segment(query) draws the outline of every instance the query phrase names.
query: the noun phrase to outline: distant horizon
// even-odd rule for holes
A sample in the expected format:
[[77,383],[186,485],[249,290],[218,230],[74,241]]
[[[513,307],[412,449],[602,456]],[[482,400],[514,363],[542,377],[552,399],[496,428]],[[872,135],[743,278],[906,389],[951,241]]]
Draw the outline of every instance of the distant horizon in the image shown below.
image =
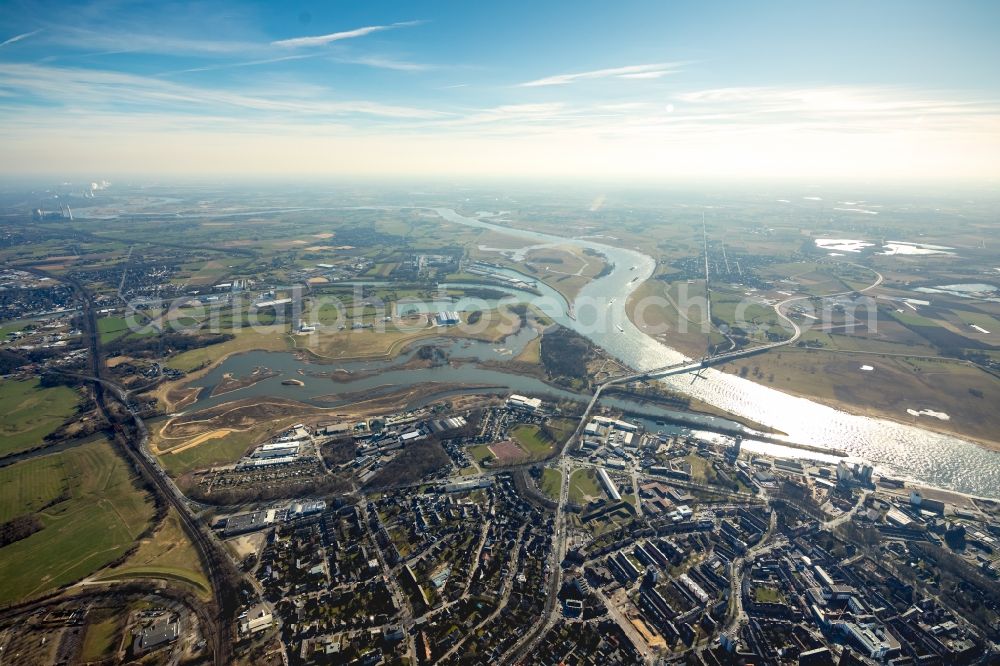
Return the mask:
[[244,187],[267,188],[350,186],[378,188],[408,187],[451,188],[516,188],[524,191],[557,189],[580,190],[605,190],[609,193],[653,193],[716,192],[730,194],[765,194],[767,189],[788,189],[811,195],[824,190],[841,195],[847,190],[863,193],[909,193],[915,189],[929,197],[970,192],[1000,193],[1000,177],[989,179],[962,179],[938,177],[872,180],[841,178],[748,177],[744,178],[643,178],[626,176],[532,177],[444,174],[420,175],[415,174],[379,175],[370,174],[214,173],[199,174],[157,173],[122,173],[93,172],[73,174],[22,173],[18,174],[0,174],[0,190],[49,189],[83,187],[100,180],[107,180],[112,188],[153,188]]
[[561,3],[516,2],[499,7],[469,3],[322,3],[290,10],[270,2],[112,5],[100,0],[78,5],[54,1],[5,3],[0,26],[0,177],[74,173],[217,177],[348,177],[685,181],[779,179],[921,182],[1000,182],[1000,44],[993,33],[1000,22],[1000,5],[990,2],[796,2],[735,3],[580,2],[568,13]]

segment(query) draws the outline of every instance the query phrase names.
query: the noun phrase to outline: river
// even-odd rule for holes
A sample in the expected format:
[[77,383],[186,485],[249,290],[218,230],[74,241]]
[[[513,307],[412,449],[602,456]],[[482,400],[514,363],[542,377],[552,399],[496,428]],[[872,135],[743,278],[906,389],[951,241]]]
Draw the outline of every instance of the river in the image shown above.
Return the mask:
[[[729,374],[707,368],[696,381],[690,374],[661,379],[673,390],[786,433],[788,441],[843,450],[874,465],[880,473],[985,497],[1000,498],[1000,454],[958,437],[936,433],[888,420],[854,415]],[[526,240],[537,246],[572,244],[602,254],[615,268],[609,273],[586,284],[571,307],[557,292],[543,283],[536,283],[543,298],[531,298],[555,321],[582,334],[628,366],[640,371],[658,368],[685,360],[684,355],[637,329],[624,312],[627,296],[653,275],[655,260],[638,250],[611,246],[590,239],[562,237],[503,225],[462,215],[449,208],[428,208],[447,222],[494,231]],[[482,385],[495,383],[519,391],[557,398],[570,396],[536,379],[460,364],[423,370],[393,370],[336,387],[328,378],[321,390],[329,394],[373,390],[392,384],[403,386],[419,382],[464,382]],[[261,357],[262,351],[231,358],[203,380],[204,390],[197,407],[209,406],[223,399],[253,395],[281,395],[312,401],[318,394],[313,394],[310,380],[305,389],[281,386],[277,377],[227,396],[208,397],[209,388],[226,372],[244,376],[256,365],[278,366],[277,356],[288,357],[283,363],[301,364],[290,354]],[[823,457],[814,453],[747,440],[742,448],[782,456]],[[415,206],[362,206],[354,209],[411,209]],[[339,210],[335,208],[311,208],[295,210]],[[288,366],[283,371],[298,372],[299,367]]]
[[[1000,455],[966,440],[883,419],[851,414],[710,368],[696,382],[687,374],[662,380],[674,390],[787,433],[790,441],[841,449],[876,466],[879,472],[985,497],[1000,497]],[[580,332],[623,363],[640,371],[660,367],[683,360],[685,356],[637,329],[624,313],[627,296],[652,275],[656,264],[652,258],[636,250],[611,246],[587,239],[567,238],[505,226],[461,215],[450,209],[439,208],[434,211],[448,222],[495,231],[539,244],[571,244],[604,254],[615,270],[586,284],[576,299],[575,318],[569,316],[565,309],[547,307],[545,312],[561,324]],[[552,290],[539,282],[538,287],[547,302],[565,302]],[[752,451],[757,444],[747,443],[744,448]],[[806,457],[816,457],[808,452],[800,453]]]
[[[446,336],[422,340],[418,347],[432,345],[447,354],[447,361],[430,367],[403,367],[417,355],[416,347],[389,361],[356,360],[321,364],[304,360],[287,351],[253,351],[233,355],[189,385],[201,389],[192,408],[202,410],[234,400],[255,397],[277,397],[290,399],[325,408],[343,407],[356,402],[359,394],[369,398],[387,394],[408,386],[421,385],[428,387],[424,396],[411,402],[408,408],[417,408],[450,394],[468,393],[468,389],[448,388],[448,385],[477,386],[476,393],[494,393],[502,395],[517,392],[544,397],[552,401],[567,400],[585,403],[590,396],[559,389],[536,378],[483,367],[478,362],[508,360],[539,334],[527,325],[498,343]],[[642,422],[648,429],[668,433],[683,432],[686,428],[743,432],[752,437],[753,431],[727,419],[678,411],[621,398],[608,398],[601,402],[628,412],[646,415]],[[250,377],[256,368],[267,368],[276,373],[249,386],[212,395],[227,373],[238,378]],[[287,379],[298,379],[302,385],[282,384]],[[354,335],[379,335],[372,331],[360,331]]]

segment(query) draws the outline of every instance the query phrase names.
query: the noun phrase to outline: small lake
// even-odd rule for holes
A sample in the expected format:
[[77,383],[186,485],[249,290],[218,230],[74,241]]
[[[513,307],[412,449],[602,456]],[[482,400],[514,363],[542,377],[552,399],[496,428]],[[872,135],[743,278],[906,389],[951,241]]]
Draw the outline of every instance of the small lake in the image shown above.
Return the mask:
[[933,287],[918,287],[913,290],[917,292],[934,294],[935,293],[946,294],[964,298],[989,301],[994,302],[1000,302],[1000,289],[994,285],[982,283],[965,283],[961,284],[944,285]]

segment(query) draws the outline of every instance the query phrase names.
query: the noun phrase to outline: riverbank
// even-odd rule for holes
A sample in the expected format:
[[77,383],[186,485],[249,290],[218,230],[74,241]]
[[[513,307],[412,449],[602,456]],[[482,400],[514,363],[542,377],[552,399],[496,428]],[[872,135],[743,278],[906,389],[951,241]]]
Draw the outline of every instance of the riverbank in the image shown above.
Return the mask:
[[[688,317],[677,309],[677,300],[686,300],[701,296],[704,292],[704,280],[673,284],[652,276],[632,292],[625,303],[625,314],[638,330],[691,358],[701,358],[712,340],[710,335],[711,325],[705,318],[705,308],[693,306],[692,313],[697,313],[699,317]],[[686,291],[684,297],[679,294],[680,288]]]
[[[995,407],[1000,401],[1000,383],[991,375],[969,365],[915,358],[848,354],[788,347],[763,355],[734,361],[718,366],[718,370],[741,376],[774,389],[856,415],[888,420],[966,439],[990,451],[999,451],[1000,413]],[[914,416],[906,411],[930,410],[948,416],[946,421],[932,415]]]
[[[283,326],[263,327],[261,331],[242,330],[233,340],[179,355],[165,364],[170,367],[182,366],[191,368],[182,379],[163,383],[148,393],[169,414],[188,408],[196,402],[201,389],[190,385],[200,380],[235,355],[263,351],[289,351],[304,363],[320,366],[361,362],[383,363],[391,361],[408,352],[421,343],[438,338],[499,344],[512,335],[519,333],[523,327],[523,318],[508,308],[482,313],[482,331],[473,324],[467,324],[475,329],[471,331],[462,326],[435,326],[424,320],[423,325],[415,330],[395,330],[377,331],[369,329],[349,330],[298,336],[289,335]],[[241,385],[236,379],[220,382],[227,385],[219,393],[246,388],[266,379],[262,378]],[[413,358],[411,362],[395,368],[386,368],[381,371],[419,368],[429,365]],[[360,375],[333,371],[331,378],[344,380],[357,379]],[[324,349],[339,349],[337,356],[324,354]],[[211,356],[213,350],[219,355]]]
[[641,404],[646,403],[679,412],[688,412],[698,415],[713,416],[737,423],[760,433],[774,435],[785,435],[788,434],[748,418],[733,414],[700,400],[686,397],[669,395],[654,390],[644,391],[639,391],[620,386],[612,385],[603,390],[602,395],[608,397],[618,397],[628,399]]
[[[838,410],[823,402],[773,388],[768,381],[733,381],[733,377],[711,370],[694,382],[678,377],[664,381],[678,391],[771,424],[787,432],[796,441],[823,443],[839,448],[884,468],[892,475],[910,477],[928,484],[986,496],[995,495],[1000,487],[1000,462],[994,452],[967,439],[929,429],[921,422],[903,424],[898,420],[866,418],[850,411]],[[580,295],[594,303],[609,303],[607,315],[625,323],[624,330],[594,325],[594,321],[575,321],[564,313],[551,313],[554,320],[583,334],[630,367],[661,367],[679,361],[683,355],[669,340],[633,325],[624,312],[628,294],[643,283],[632,284],[635,276],[623,268],[635,265],[640,278],[645,280],[656,273],[656,260],[641,251],[641,243],[625,243],[626,247],[574,237],[573,242],[604,254],[617,269],[585,286]],[[500,226],[478,219],[464,217],[450,209],[436,208],[436,212],[446,221],[505,233],[539,244],[563,245],[568,238],[511,226]],[[543,284],[545,295],[559,295]]]
[[258,367],[249,376],[241,377],[236,377],[230,373],[226,373],[223,377],[223,381],[216,385],[211,394],[212,397],[229,393],[248,387],[281,374],[268,368]]

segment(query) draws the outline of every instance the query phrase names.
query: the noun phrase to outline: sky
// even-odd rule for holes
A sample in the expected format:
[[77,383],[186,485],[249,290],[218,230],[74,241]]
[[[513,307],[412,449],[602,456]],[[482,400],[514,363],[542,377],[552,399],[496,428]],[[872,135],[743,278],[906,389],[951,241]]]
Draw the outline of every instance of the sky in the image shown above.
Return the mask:
[[778,179],[996,183],[1000,176],[1000,3],[991,1],[687,2],[406,1],[242,2],[24,2],[0,0],[0,177],[83,175],[91,179],[148,175],[294,177],[312,176],[587,179],[661,182]]

